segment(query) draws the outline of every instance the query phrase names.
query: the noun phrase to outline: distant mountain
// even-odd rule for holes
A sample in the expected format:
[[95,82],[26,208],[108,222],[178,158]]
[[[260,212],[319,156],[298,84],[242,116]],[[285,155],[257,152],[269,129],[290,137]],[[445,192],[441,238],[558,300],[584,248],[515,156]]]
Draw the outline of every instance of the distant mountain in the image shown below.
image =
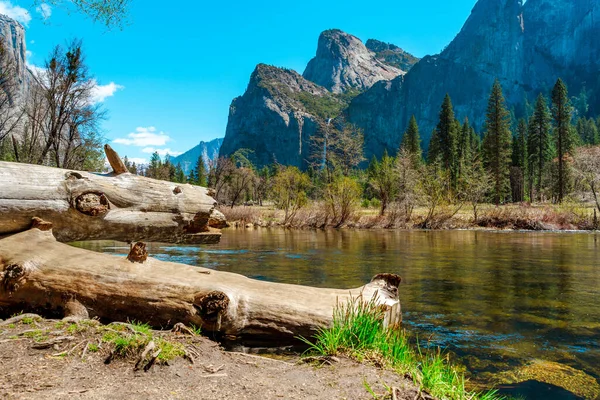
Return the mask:
[[353,97],[380,81],[403,75],[405,71],[393,65],[402,65],[408,69],[417,59],[396,46],[373,40],[374,50],[369,50],[358,38],[338,30],[327,30],[320,35],[316,55],[309,63],[303,76],[292,70],[259,64],[252,74],[246,92],[232,101],[226,133],[220,155],[227,156],[242,148],[252,149],[251,159],[258,167],[276,162],[305,168],[311,155],[311,138],[320,130],[327,129],[333,119],[340,116]]
[[307,80],[295,71],[259,64],[253,72],[247,89],[243,96],[234,99],[230,107],[229,117],[226,134],[220,154],[224,156],[230,155],[240,148],[252,149],[251,159],[255,165],[259,167],[277,162],[283,164],[305,167],[309,153],[310,139],[325,122],[326,109],[333,108],[343,109],[344,104],[333,96],[328,90]]
[[253,150],[258,166],[274,162],[305,167],[308,156],[307,145],[314,134],[328,127],[332,117],[335,124],[352,123],[365,133],[364,156],[368,159],[381,156],[385,150],[394,156],[411,116],[415,115],[420,128],[423,147],[427,147],[445,95],[450,94],[456,116],[461,122],[467,117],[478,132],[483,133],[489,92],[495,79],[500,81],[509,107],[517,118],[525,115],[525,111],[540,93],[548,94],[559,76],[567,83],[571,97],[587,92],[590,115],[600,114],[600,0],[479,0],[456,38],[439,54],[418,60],[395,45],[369,39],[365,45],[356,37],[335,29],[320,34],[316,55],[308,64],[301,78],[296,72],[272,67],[268,76],[260,72],[268,71],[266,66],[257,69],[253,74],[245,94],[232,102],[221,155],[228,155],[243,147]]
[[335,93],[342,93],[350,89],[364,90],[369,88],[375,83],[381,80],[390,80],[407,72],[386,63],[379,59],[374,52],[368,49],[361,40],[354,36],[337,29],[333,29],[322,32],[319,38],[316,56],[310,60],[303,74],[304,78],[326,88]]
[[208,167],[209,161],[217,159],[219,155],[220,148],[223,142],[223,138],[218,138],[207,142],[202,141],[196,146],[182,154],[176,157],[171,157],[171,162],[175,165],[180,164],[186,175],[194,168],[200,155],[202,156],[206,166]]
[[456,116],[461,122],[467,117],[478,132],[483,133],[488,96],[494,80],[499,79],[509,106],[517,118],[525,115],[525,102],[533,103],[540,92],[548,96],[559,76],[567,83],[571,97],[579,94],[584,89],[588,91],[591,115],[600,114],[600,0],[478,0],[459,34],[439,55],[424,57],[405,75],[388,82],[379,82],[353,100],[346,114],[349,121],[361,127],[365,134],[365,151],[368,157],[375,155],[380,157],[385,149],[394,155],[411,116],[415,115],[420,127],[424,148],[428,145],[431,134],[437,123],[441,104],[446,93],[451,96]]

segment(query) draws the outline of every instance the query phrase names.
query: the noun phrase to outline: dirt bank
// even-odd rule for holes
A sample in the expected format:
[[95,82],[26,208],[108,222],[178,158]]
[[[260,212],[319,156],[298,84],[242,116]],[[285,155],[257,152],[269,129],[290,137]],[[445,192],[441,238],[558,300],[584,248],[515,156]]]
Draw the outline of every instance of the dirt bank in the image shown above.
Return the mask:
[[[0,397],[10,399],[291,399],[372,399],[367,386],[380,398],[392,398],[391,388],[397,388],[394,399],[430,398],[425,394],[419,397],[417,388],[411,380],[369,364],[361,364],[342,358],[320,366],[301,362],[299,357],[284,360],[224,351],[214,342],[200,335],[149,330],[131,325],[101,325],[96,322],[84,321],[75,323],[26,317],[16,322],[0,323]],[[166,361],[160,359],[147,372],[134,370],[135,363],[144,346],[135,349],[131,338],[139,336],[158,342]],[[117,346],[127,342],[132,348],[122,347],[124,357],[115,352]],[[112,352],[116,356],[108,365],[104,363]],[[62,337],[61,342],[42,349],[35,347],[44,347]],[[189,356],[192,360],[184,358],[182,354]]]

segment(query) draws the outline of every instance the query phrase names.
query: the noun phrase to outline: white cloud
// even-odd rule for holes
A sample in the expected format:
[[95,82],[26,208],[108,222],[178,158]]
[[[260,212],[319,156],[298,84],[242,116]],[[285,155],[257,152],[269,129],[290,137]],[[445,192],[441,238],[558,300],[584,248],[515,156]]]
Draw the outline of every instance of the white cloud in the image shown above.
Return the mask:
[[124,145],[131,145],[140,147],[155,146],[164,146],[168,142],[172,140],[168,135],[161,131],[158,134],[155,127],[151,126],[149,127],[137,127],[135,132],[129,133],[126,138],[117,138],[112,142]]
[[36,12],[37,12],[41,15],[44,20],[46,20],[51,17],[52,12],[52,8],[49,4],[43,3],[36,7]]
[[10,1],[0,1],[0,14],[4,14],[13,19],[27,26],[31,20],[31,16],[28,10],[19,6],[12,5]]
[[[26,61],[26,67],[37,77],[41,79],[43,79],[46,75],[46,69],[42,67],[37,66]],[[31,54],[27,54],[28,56]]]
[[161,149],[152,147],[146,147],[141,150],[142,152],[151,154],[155,152],[156,152],[162,157],[163,157],[168,154],[171,156],[177,156],[183,153],[181,152],[176,151],[169,149],[171,148],[165,148]]
[[96,85],[92,90],[92,102],[95,103],[103,102],[106,98],[111,97],[116,93],[116,91],[124,89],[124,87],[113,82],[108,83],[110,84],[104,85],[100,85],[96,84]]
[[146,158],[128,158],[128,161],[137,165],[147,164],[148,162]]

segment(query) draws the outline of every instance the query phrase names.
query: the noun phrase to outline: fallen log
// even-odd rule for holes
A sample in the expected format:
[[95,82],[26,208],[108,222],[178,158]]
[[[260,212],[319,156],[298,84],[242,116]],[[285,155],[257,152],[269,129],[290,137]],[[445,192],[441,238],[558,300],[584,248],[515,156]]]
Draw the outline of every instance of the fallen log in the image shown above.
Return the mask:
[[155,241],[185,243],[214,243],[220,240],[220,230],[210,227],[223,225],[222,214],[215,209],[216,202],[208,193],[208,189],[202,187],[156,180],[123,172],[124,166],[114,151],[107,144],[106,151],[116,173],[105,175],[26,164],[6,162],[0,162],[0,235],[20,232],[31,228],[32,217],[40,217],[52,224],[55,237],[62,242],[82,240],[109,239],[128,242],[143,241]]
[[236,274],[162,261],[149,257],[143,263],[133,262],[121,257],[88,251],[57,242],[51,232],[34,228],[0,239],[0,310],[6,314],[16,311],[29,311],[47,315],[62,316],[68,302],[76,301],[86,308],[90,317],[97,317],[105,321],[144,321],[155,327],[172,327],[178,322],[199,327],[205,332],[216,332],[229,338],[274,344],[293,341],[296,336],[311,337],[318,329],[330,325],[335,306],[352,298],[373,299],[386,308],[386,324],[400,324],[401,317],[398,291],[399,277],[391,274],[378,275],[367,285],[351,290],[328,289],[276,283],[255,280]]

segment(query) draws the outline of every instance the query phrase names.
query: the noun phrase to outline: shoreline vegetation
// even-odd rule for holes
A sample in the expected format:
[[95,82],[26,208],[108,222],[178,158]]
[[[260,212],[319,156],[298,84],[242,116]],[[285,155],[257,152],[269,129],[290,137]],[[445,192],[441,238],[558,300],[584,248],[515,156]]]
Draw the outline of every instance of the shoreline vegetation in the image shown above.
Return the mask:
[[547,204],[511,204],[496,207],[488,204],[482,206],[478,214],[478,220],[474,219],[472,210],[464,208],[454,213],[441,212],[428,218],[427,209],[422,207],[414,209],[408,220],[401,212],[395,212],[397,206],[393,205],[391,211],[382,216],[371,206],[358,208],[342,226],[338,226],[329,219],[323,203],[316,202],[299,210],[293,218],[286,220],[284,212],[271,205],[258,206],[254,205],[227,207],[218,208],[225,215],[229,228],[263,228],[278,227],[290,229],[354,229],[367,230],[372,229],[425,230],[504,230],[527,231],[598,231],[599,225],[592,207],[574,203],[566,203],[561,205]]
[[[483,132],[477,132],[466,117],[463,123],[456,118],[450,96],[446,95],[440,108],[439,121],[432,133],[425,157],[417,119],[412,117],[397,148],[387,149],[370,160],[365,159],[364,132],[338,118],[320,129],[312,138],[301,165],[293,166],[277,164],[255,165],[257,157],[252,149],[239,149],[232,154],[207,162],[201,156],[187,178],[180,168],[154,154],[148,167],[141,169],[125,160],[131,172],[176,182],[207,186],[229,221],[260,226],[277,225],[296,228],[365,228],[571,230],[598,230],[600,206],[600,118],[589,117],[585,93],[571,98],[562,80],[558,78],[548,101],[543,93],[518,118],[507,107],[500,83],[496,81],[491,89]],[[243,205],[271,205],[271,209],[240,208]]]
[[[384,311],[372,301],[366,302],[362,299],[354,299],[346,304],[339,305],[334,311],[333,323],[330,328],[320,330],[315,336],[314,340],[302,339],[309,347],[308,354],[315,354],[325,357],[343,355],[361,362],[366,361],[385,368],[389,368],[411,379],[419,387],[421,399],[439,399],[500,400],[506,397],[497,395],[496,389],[480,393],[467,390],[464,374],[458,367],[452,364],[448,356],[439,349],[422,349],[417,338],[416,349],[411,345],[405,331],[397,327],[383,327]],[[380,399],[365,382],[365,387],[374,399]],[[391,387],[389,391],[392,398],[396,398],[397,388]]]

